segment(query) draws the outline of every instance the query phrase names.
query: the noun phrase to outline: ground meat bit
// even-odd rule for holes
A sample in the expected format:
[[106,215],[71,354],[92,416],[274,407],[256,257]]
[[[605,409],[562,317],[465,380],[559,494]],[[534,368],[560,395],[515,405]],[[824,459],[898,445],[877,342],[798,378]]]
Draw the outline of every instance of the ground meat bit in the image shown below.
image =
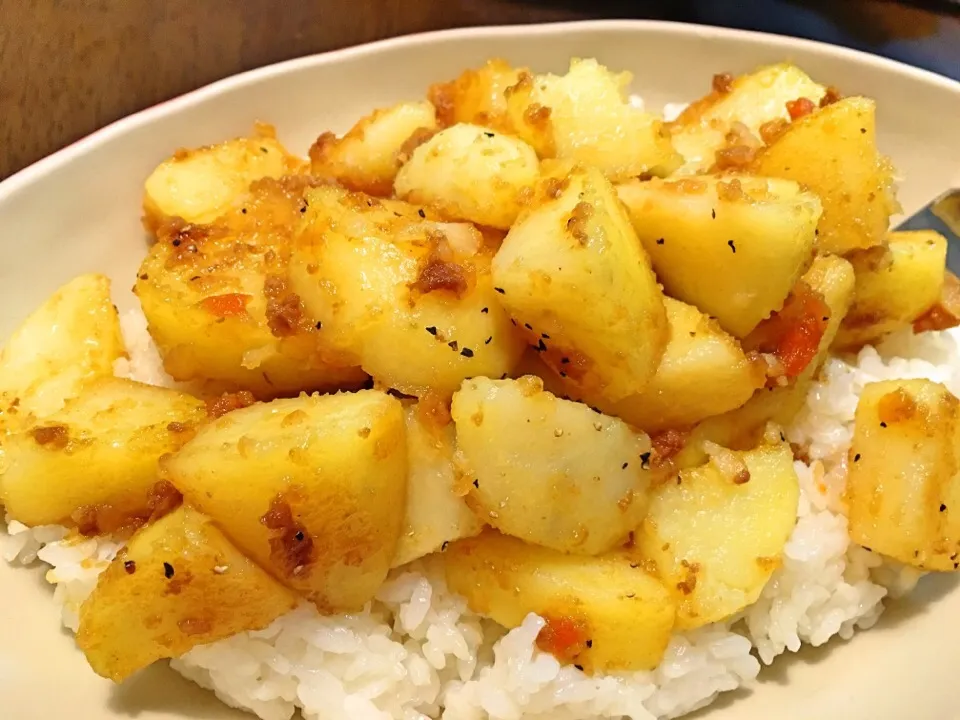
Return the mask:
[[524,112],[523,117],[526,123],[537,129],[546,130],[552,114],[551,108],[543,106],[538,103],[531,103]]
[[786,120],[782,118],[778,118],[762,124],[759,129],[760,138],[766,145],[770,145],[782,136],[785,131],[790,127],[790,123]]
[[320,166],[322,166],[331,150],[337,145],[338,141],[337,136],[331,132],[324,132],[316,139],[309,149],[309,156],[316,170]]
[[206,407],[208,416],[212,418],[219,418],[232,411],[251,406],[255,403],[255,397],[248,391],[240,391],[232,393],[225,393],[217,398],[207,400]]
[[722,171],[733,169],[741,169],[746,167],[753,163],[757,155],[757,149],[744,145],[738,145],[736,146],[722,148],[716,151],[715,156],[715,170]]
[[686,570],[686,578],[677,584],[677,588],[682,594],[687,595],[691,594],[695,590],[697,583],[697,574],[700,569],[700,563],[691,563],[682,559],[681,564]]
[[49,446],[53,449],[63,449],[69,444],[69,434],[67,426],[57,425],[50,426],[38,427],[32,430],[32,435],[36,443],[42,446]]
[[929,310],[914,321],[913,326],[915,332],[921,332],[931,330],[944,330],[960,325],[960,280],[953,273],[946,271],[939,301]]
[[272,502],[267,512],[260,518],[260,522],[273,532],[269,542],[271,551],[270,558],[279,570],[292,577],[300,575],[312,563],[314,552],[313,538],[300,523],[295,520],[291,507],[284,499],[283,495],[278,495]]
[[881,421],[890,424],[911,419],[916,415],[918,409],[915,401],[902,387],[881,397],[878,403],[878,416]]
[[149,522],[154,522],[176,509],[182,503],[183,497],[173,484],[166,480],[160,480],[153,486],[148,494],[147,503],[147,508],[149,511]]
[[682,450],[686,443],[689,432],[676,429],[669,429],[650,435],[653,455],[651,459],[651,465],[662,465]]
[[590,639],[589,626],[584,620],[573,616],[544,614],[545,625],[538,634],[536,641],[537,647],[542,651],[550,653],[562,661],[571,661],[587,649]]
[[717,182],[717,191],[719,199],[730,202],[738,201],[746,197],[743,190],[742,185],[739,179],[735,178],[727,182]]
[[420,127],[415,130],[402,144],[397,154],[397,160],[398,164],[402,165],[408,162],[417,148],[424,144],[428,141],[436,134],[437,130],[424,127]]
[[727,94],[732,91],[733,87],[734,76],[731,73],[725,72],[723,73],[715,74],[712,79],[712,89],[716,92],[722,94]]
[[587,245],[590,239],[587,224],[593,213],[593,207],[588,203],[581,201],[574,207],[566,224],[567,229],[576,240],[583,246]]
[[786,108],[791,120],[797,120],[813,112],[817,106],[808,98],[803,97],[790,101],[786,102]]
[[[284,337],[296,334],[304,321],[304,311],[302,301],[298,295],[288,291],[285,279],[275,276],[270,276],[265,280],[264,293],[267,299],[266,319],[272,334],[277,337]],[[313,323],[309,323],[312,328]]]
[[452,125],[456,122],[456,81],[432,84],[428,89],[427,98],[435,108],[437,121],[440,127],[446,128]]
[[773,354],[781,364],[784,375],[789,378],[796,378],[817,355],[820,342],[829,322],[830,310],[822,296],[804,282],[799,282],[787,299],[782,309],[760,323],[743,342],[744,349]]
[[824,95],[819,102],[819,107],[823,108],[835,103],[843,98],[842,93],[835,86],[828,86]]
[[436,253],[431,253],[427,261],[420,269],[416,281],[410,285],[411,289],[424,294],[439,290],[450,291],[459,297],[467,288],[467,283],[463,266],[456,263],[443,261]]

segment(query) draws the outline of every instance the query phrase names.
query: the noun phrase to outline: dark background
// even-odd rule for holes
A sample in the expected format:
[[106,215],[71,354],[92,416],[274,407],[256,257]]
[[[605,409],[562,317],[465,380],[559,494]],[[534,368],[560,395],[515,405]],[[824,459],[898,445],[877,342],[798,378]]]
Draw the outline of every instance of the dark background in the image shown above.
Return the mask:
[[658,18],[756,29],[815,38],[881,53],[960,79],[960,23],[953,0],[925,3],[925,7],[878,0],[605,0],[127,0],[0,0],[0,179],[116,119],[225,76],[272,62],[402,34],[453,27],[598,18]]

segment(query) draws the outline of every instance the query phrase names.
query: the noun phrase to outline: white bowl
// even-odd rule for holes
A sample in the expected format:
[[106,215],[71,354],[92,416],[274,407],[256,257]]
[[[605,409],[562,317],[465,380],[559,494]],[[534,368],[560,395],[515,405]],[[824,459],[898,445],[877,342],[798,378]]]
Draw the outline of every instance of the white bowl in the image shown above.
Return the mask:
[[[541,70],[563,71],[570,56],[595,57],[612,68],[632,71],[634,88],[654,108],[703,95],[714,72],[748,70],[765,63],[791,59],[819,80],[878,100],[879,145],[892,157],[903,179],[900,197],[906,212],[912,212],[945,188],[960,184],[960,83],[865,54],[808,41],[744,32],[658,22],[601,21],[584,23],[461,30],[406,37],[280,64],[230,78],[113,124],[0,184],[0,282],[5,300],[0,307],[0,339],[62,282],[84,271],[107,271],[115,280],[116,300],[121,307],[133,304],[129,288],[145,247],[139,219],[142,182],[152,168],[178,147],[208,143],[246,132],[258,118],[275,124],[287,145],[302,153],[322,130],[342,130],[374,107],[423,96],[427,86],[496,55]],[[781,659],[763,672],[756,687],[721,699],[706,715],[712,720],[943,719],[960,717],[960,689],[953,683],[960,663],[960,593],[951,577],[927,577],[910,600],[893,603],[878,627],[853,639]],[[72,720],[244,718],[160,664],[117,687],[93,674],[68,634],[60,630],[58,611],[41,572],[0,564],[0,717],[11,720],[68,717]]]

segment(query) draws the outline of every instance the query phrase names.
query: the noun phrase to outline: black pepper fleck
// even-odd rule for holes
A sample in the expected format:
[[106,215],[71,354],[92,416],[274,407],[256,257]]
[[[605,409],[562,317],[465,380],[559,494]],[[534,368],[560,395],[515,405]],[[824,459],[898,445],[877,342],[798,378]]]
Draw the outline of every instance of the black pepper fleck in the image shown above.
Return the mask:
[[163,563],[165,577],[168,579],[172,578],[174,575],[174,569],[172,565],[167,562]]
[[861,135],[862,134],[866,134],[867,130],[866,128],[860,128]]
[[859,462],[860,458],[861,460],[861,455],[860,453],[856,453],[854,457],[854,462]]
[[479,480],[477,479],[476,478],[473,482],[473,486],[478,489],[479,487]]
[[541,333],[541,337],[544,339],[550,339],[550,335],[546,333]]
[[947,507],[945,504],[941,503],[939,507],[939,511],[942,512],[946,511]]
[[305,539],[305,535],[302,530],[298,530],[294,535],[295,539],[299,542],[301,542]]
[[315,328],[318,330],[322,329],[322,322],[318,321],[317,323],[316,321]]
[[489,310],[489,308],[487,307],[483,307],[481,311],[482,314],[488,314]]
[[441,546],[441,551],[445,551],[449,545],[449,541],[444,541]]
[[418,211],[418,215],[422,218],[424,218],[426,217],[425,212],[423,209],[419,209]]
[[503,288],[495,287],[495,291],[501,294],[505,294],[505,290]]
[[716,213],[715,209],[712,209],[711,212],[712,219],[716,219]]
[[484,132],[484,135],[489,138],[493,138],[495,136],[494,133],[488,132]]
[[458,342],[454,340],[448,343],[448,345],[451,349],[455,351],[458,350]]
[[731,249],[734,254],[736,253],[736,249],[735,244],[733,240],[729,240],[727,243],[728,245]]
[[567,377],[567,373],[563,371],[559,371],[559,374],[561,378],[565,378]]
[[465,348],[461,349],[460,354],[465,357],[470,358],[474,356],[474,353],[472,349],[468,348]]
[[565,357],[561,358],[561,364],[569,364],[570,360],[568,357]]
[[547,350],[547,348],[542,338],[540,338],[538,344],[535,349],[539,352],[543,352]]
[[180,246],[182,241],[178,238],[172,241],[172,245],[175,247],[179,247]]
[[134,574],[136,571],[136,562],[132,560],[128,560],[123,563],[124,569],[127,574]]
[[527,329],[532,331],[533,330],[532,326],[528,323],[524,323],[524,327]]
[[574,667],[579,670],[581,671],[585,670],[583,666],[579,664],[575,664]]
[[882,421],[880,422],[880,426],[881,428],[885,428],[887,427],[887,423]]
[[665,243],[665,239],[663,238],[661,238],[656,241],[657,246],[658,245],[662,245]]
[[247,210],[246,208],[242,208],[241,211],[242,214],[247,214]]
[[427,332],[434,336],[436,336],[438,332],[438,329],[434,326],[429,326],[425,328]]
[[629,464],[628,462],[624,462],[621,469],[625,469],[627,468]]
[[490,344],[493,338],[490,335],[484,342],[485,346],[486,345]]

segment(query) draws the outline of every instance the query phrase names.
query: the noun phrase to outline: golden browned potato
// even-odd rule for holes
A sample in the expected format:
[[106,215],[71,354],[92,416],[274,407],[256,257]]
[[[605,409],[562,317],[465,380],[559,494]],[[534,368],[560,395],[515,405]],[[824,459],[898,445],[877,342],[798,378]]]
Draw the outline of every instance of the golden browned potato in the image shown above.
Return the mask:
[[536,613],[546,622],[537,639],[538,647],[565,662],[574,663],[588,672],[651,669],[662,660],[674,624],[675,606],[670,594],[659,582],[621,553],[597,557],[570,555],[525,543],[489,529],[479,536],[452,544],[442,556],[448,587],[464,596],[470,609],[510,628],[519,626],[529,613]]
[[529,72],[525,69],[515,69],[502,59],[496,58],[487,61],[481,68],[465,70],[457,79],[448,82],[431,85],[427,96],[436,109],[437,118],[441,126],[446,127],[459,123],[473,123],[503,132],[512,132],[512,124],[507,113],[505,90],[517,83],[522,72]]
[[204,381],[214,390],[249,390],[262,399],[308,391],[358,386],[366,377],[353,359],[339,352],[328,339],[329,332],[305,311],[300,297],[288,286],[287,269],[295,228],[300,218],[304,190],[315,182],[305,177],[289,177],[278,180],[270,178],[258,181],[240,205],[211,225],[164,224],[140,268],[135,289],[167,372],[179,381]]
[[681,172],[685,174],[706,170],[715,165],[717,151],[735,147],[752,137],[757,147],[761,145],[761,128],[771,128],[776,121],[786,122],[791,118],[786,104],[804,98],[818,104],[827,89],[816,83],[800,69],[788,63],[782,63],[760,68],[754,72],[733,78],[729,73],[714,76],[712,92],[689,106],[670,126],[674,147],[683,155],[685,162]]
[[401,529],[406,495],[407,457],[403,413],[399,401],[382,392],[370,390],[355,393],[305,396],[255,405],[231,412],[200,430],[195,438],[162,465],[168,479],[182,492],[189,503],[212,518],[238,547],[280,580],[303,594],[325,613],[358,609],[374,595],[387,574]]
[[580,167],[561,182],[548,181],[544,200],[513,226],[494,258],[492,273],[500,300],[550,367],[584,393],[596,394],[612,401],[643,391],[656,371],[669,336],[662,294],[647,257],[613,188],[598,170]]
[[947,240],[935,231],[890,232],[884,245],[852,253],[848,257],[856,273],[856,286],[854,303],[844,320],[835,342],[838,348],[854,348],[877,340],[886,334],[911,324],[934,306],[940,298],[944,281],[947,247]]
[[716,318],[727,331],[742,338],[762,320],[781,308],[785,298],[812,258],[821,206],[816,196],[801,189],[796,183],[765,178],[707,176],[677,180],[634,182],[618,186],[617,191],[667,293]]
[[77,524],[85,533],[105,532],[151,514],[160,456],[180,448],[206,418],[205,403],[181,392],[112,377],[95,380],[59,411],[27,426],[5,442],[5,469],[0,476],[0,493],[8,514],[26,525]]
[[611,404],[598,399],[597,404],[604,411],[648,432],[691,426],[710,416],[718,415],[741,406],[765,383],[767,367],[756,354],[746,354],[737,340],[722,330],[716,322],[692,306],[670,298],[664,298],[670,333],[670,338],[658,369],[645,391]]
[[915,333],[945,330],[960,325],[960,279],[948,270],[944,270],[940,294],[937,300],[930,309],[914,321],[913,328]]
[[456,425],[457,445],[467,483],[472,482],[469,502],[482,520],[507,534],[560,551],[592,555],[600,554],[623,542],[644,516],[650,475],[640,457],[651,450],[649,437],[634,432],[621,420],[601,414],[580,403],[559,399],[543,389],[543,381],[531,375],[515,380],[469,379],[454,396],[451,412]]
[[363,118],[339,139],[332,133],[323,133],[310,149],[311,171],[314,175],[335,179],[346,188],[380,196],[392,195],[394,180],[401,165],[407,142],[416,134],[426,136],[437,129],[436,115],[433,105],[426,101],[401,103],[391,107],[377,110]]
[[597,168],[613,181],[621,181],[647,173],[664,176],[676,169],[681,161],[661,120],[632,106],[626,97],[626,89],[632,79],[630,73],[613,73],[592,59],[572,59],[567,74],[562,76],[522,74],[517,84],[506,91],[508,113],[516,134],[534,147],[542,158],[561,158]]
[[[704,440],[739,449],[753,448],[769,421],[786,427],[803,405],[812,380],[827,356],[830,347],[853,300],[855,279],[852,264],[836,256],[821,256],[816,258],[801,280],[808,290],[805,296],[808,302],[799,304],[799,313],[793,314],[781,326],[779,317],[772,318],[770,324],[778,327],[781,346],[773,348],[783,356],[800,373],[782,385],[772,382],[771,387],[760,389],[742,406],[727,413],[706,419],[694,429],[679,460],[680,465],[686,467],[700,464],[706,459],[702,446]],[[818,298],[822,300],[825,309],[817,302]]]
[[468,508],[464,498],[468,489],[454,463],[455,441],[454,426],[445,405],[424,400],[405,408],[406,432],[409,470],[404,521],[391,566],[398,567],[443,548],[448,542],[478,534],[483,527],[483,522]]
[[843,253],[880,244],[887,233],[890,215],[898,209],[893,190],[893,171],[889,160],[878,153],[875,134],[875,102],[861,97],[849,97],[797,119],[749,165],[749,171],[760,175],[790,179],[799,183],[820,197],[824,210],[818,225],[818,247],[821,252]]
[[277,178],[304,170],[305,162],[289,153],[279,142],[272,127],[258,124],[253,137],[241,137],[218,144],[189,150],[181,149],[158,166],[146,180],[143,204],[145,226],[152,231],[172,218],[179,218],[188,223],[208,224],[235,206],[247,191],[252,182],[265,177]]
[[159,659],[178,657],[197,645],[207,644],[243,631],[262,629],[297,605],[297,596],[241,554],[204,515],[183,506],[135,534],[98,580],[97,587],[81,607],[77,642],[95,672],[117,683]]
[[535,150],[520,139],[495,132],[477,125],[458,124],[441,131],[416,149],[397,175],[395,187],[398,196],[412,202],[431,206],[451,220],[465,220],[482,225],[505,230],[510,227],[533,192],[533,187],[539,178],[539,164]]
[[80,276],[61,287],[30,315],[12,335],[0,351],[0,427],[14,428],[30,423],[34,418],[50,415],[62,407],[65,400],[76,396],[87,383],[97,378],[113,376],[113,362],[126,354],[117,313],[110,296],[110,281],[103,275],[90,274]]
[[630,552],[648,563],[677,600],[677,628],[690,629],[727,618],[756,601],[773,572],[780,566],[782,551],[796,523],[799,488],[789,445],[763,446],[741,454],[715,446],[710,464],[685,470],[653,491],[649,512],[636,536],[636,545]]
[[960,476],[957,471],[960,458],[960,402],[942,385],[926,379],[885,381],[866,384],[861,394],[856,413],[854,435],[848,460],[849,473],[846,490],[850,536],[853,541],[889,557],[924,570],[953,571],[960,568]]
[[351,355],[378,383],[418,397],[433,391],[450,396],[466,377],[485,375],[498,377],[511,370],[522,352],[523,343],[501,306],[490,275],[491,248],[487,247],[480,232],[471,225],[433,222],[427,212],[421,217],[416,206],[394,201],[378,201],[365,195],[344,195],[335,189],[317,188],[307,193],[308,208],[291,266],[292,290],[302,297],[310,316],[317,319],[339,349]]

